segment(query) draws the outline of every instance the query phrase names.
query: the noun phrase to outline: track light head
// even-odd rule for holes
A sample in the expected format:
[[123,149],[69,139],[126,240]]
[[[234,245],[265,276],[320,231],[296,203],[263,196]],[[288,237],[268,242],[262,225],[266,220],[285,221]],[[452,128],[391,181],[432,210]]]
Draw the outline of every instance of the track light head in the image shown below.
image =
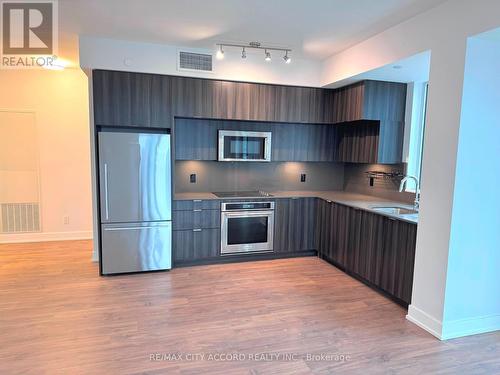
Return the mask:
[[222,45],[219,45],[219,48],[216,54],[216,58],[220,60],[224,58],[224,53]]
[[271,60],[271,56],[270,51],[269,53],[266,49],[265,51],[265,61],[270,62]]
[[283,58],[286,64],[287,64],[291,63],[291,59],[288,55],[288,51],[286,51],[285,56]]

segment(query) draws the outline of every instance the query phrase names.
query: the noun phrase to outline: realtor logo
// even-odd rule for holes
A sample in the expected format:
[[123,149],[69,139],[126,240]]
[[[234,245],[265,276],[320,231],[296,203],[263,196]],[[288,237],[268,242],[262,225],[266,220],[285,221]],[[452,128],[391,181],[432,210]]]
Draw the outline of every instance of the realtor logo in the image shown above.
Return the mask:
[[1,51],[2,55],[2,67],[23,68],[44,66],[55,59],[57,43],[57,1],[53,0],[9,1],[1,1],[2,45]]

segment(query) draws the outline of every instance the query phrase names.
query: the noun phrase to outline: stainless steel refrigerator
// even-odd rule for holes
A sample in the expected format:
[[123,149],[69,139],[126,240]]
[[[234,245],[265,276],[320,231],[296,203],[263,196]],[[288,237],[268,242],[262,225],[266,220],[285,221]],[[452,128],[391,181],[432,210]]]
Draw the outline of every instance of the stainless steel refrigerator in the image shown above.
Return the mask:
[[98,132],[98,146],[101,233],[100,270],[102,275],[171,269],[171,152],[170,135],[165,133],[116,131],[111,130]]

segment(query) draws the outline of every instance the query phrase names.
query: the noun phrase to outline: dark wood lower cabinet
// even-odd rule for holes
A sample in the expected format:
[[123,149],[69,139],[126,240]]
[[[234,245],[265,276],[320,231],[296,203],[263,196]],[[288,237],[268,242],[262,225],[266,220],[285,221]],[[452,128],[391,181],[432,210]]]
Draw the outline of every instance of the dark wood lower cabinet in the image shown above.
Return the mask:
[[354,214],[355,210],[347,206],[328,201],[319,200],[318,205],[318,241],[318,250],[321,255],[332,261],[337,265],[343,268],[347,267],[349,258],[351,244],[354,237],[351,231],[351,218]]
[[417,225],[336,203],[319,200],[318,205],[318,251],[321,256],[351,274],[378,288],[403,304],[411,303]]
[[[274,253],[267,256],[285,257],[317,251],[320,257],[324,258],[348,273],[384,292],[403,305],[411,303],[417,225],[341,204],[316,198],[277,198],[275,204]],[[231,257],[220,257],[220,201],[206,200],[174,201],[173,220],[173,257],[174,265],[186,265],[209,261],[217,262],[231,261]]]
[[316,202],[317,198],[291,198],[289,199],[277,199],[275,209],[274,251],[277,253],[292,253],[316,249]]
[[174,231],[179,230],[195,229],[198,228],[203,229],[207,229],[220,228],[220,224],[221,218],[219,210],[211,210],[196,209],[189,211],[172,211],[172,228]]
[[197,229],[172,231],[173,255],[174,266],[176,263],[191,262],[218,257],[220,252],[220,228],[214,229]]
[[384,238],[382,244],[381,254],[382,262],[379,283],[380,287],[385,291],[407,303],[411,303],[411,297],[415,256],[416,234],[417,226],[406,222],[384,218]]

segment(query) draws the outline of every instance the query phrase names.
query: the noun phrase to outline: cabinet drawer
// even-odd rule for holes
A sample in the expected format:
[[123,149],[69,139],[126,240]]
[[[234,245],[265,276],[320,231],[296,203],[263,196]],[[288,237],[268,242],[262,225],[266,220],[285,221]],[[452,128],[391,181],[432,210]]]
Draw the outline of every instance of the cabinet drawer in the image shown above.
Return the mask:
[[191,261],[210,258],[218,257],[220,253],[220,229],[200,229],[198,230],[189,230],[173,231],[172,233],[173,245],[172,250],[174,262]]
[[220,228],[220,210],[215,210],[193,209],[195,210],[173,211],[172,214],[172,218],[173,230],[203,229]]
[[173,200],[173,211],[185,211],[185,210],[189,211],[202,209],[205,210],[220,210],[220,200]]

